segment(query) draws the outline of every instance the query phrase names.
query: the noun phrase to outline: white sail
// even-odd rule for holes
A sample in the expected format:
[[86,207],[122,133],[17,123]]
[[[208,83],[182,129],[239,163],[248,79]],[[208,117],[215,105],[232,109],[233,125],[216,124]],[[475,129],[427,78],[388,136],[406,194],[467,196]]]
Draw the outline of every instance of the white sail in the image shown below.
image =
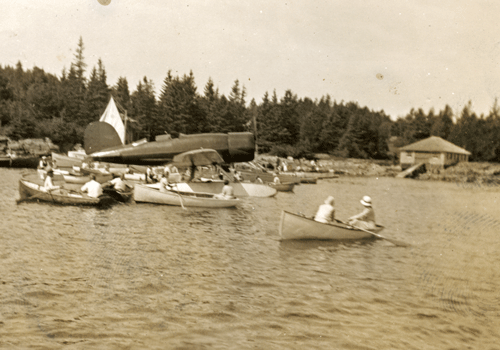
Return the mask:
[[112,96],[110,100],[106,109],[101,117],[99,121],[108,123],[114,127],[118,134],[123,144],[125,144],[125,129],[124,124],[119,113],[113,98]]

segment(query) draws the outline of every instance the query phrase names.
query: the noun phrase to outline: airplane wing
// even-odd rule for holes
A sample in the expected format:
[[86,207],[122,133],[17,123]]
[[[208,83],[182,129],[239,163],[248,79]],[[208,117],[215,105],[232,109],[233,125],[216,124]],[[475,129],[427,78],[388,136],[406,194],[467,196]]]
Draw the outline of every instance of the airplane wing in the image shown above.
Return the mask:
[[223,164],[224,160],[218,152],[212,149],[198,149],[193,151],[184,152],[174,156],[172,160],[176,166],[203,166],[217,164]]

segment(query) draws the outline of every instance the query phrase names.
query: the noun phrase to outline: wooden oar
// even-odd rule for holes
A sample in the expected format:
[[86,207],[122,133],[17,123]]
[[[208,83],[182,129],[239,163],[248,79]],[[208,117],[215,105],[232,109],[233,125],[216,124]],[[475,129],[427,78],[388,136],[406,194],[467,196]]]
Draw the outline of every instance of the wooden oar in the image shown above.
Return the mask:
[[378,238],[386,240],[397,246],[401,246],[404,247],[411,246],[407,243],[403,242],[391,239],[390,239],[379,234],[362,228],[355,226],[349,224],[341,220],[335,219],[337,221],[343,224],[353,228],[356,229],[369,233]]

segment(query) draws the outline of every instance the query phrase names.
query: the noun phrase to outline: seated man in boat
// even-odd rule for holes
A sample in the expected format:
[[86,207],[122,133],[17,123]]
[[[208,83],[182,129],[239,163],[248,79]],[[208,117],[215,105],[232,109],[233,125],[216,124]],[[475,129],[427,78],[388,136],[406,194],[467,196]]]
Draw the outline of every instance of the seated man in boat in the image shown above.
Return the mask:
[[334,196],[330,196],[325,200],[324,204],[320,205],[316,214],[314,218],[315,221],[323,223],[330,223],[334,221],[335,210],[334,205]]
[[159,182],[160,183],[160,187],[159,188],[160,192],[167,192],[173,189],[169,182],[167,176],[162,176]]
[[274,180],[274,184],[280,184],[281,182],[280,183],[280,179],[277,174],[278,173],[273,173],[274,178],[273,182]]
[[123,172],[121,175],[116,177],[108,182],[107,184],[112,185],[113,185],[113,188],[118,191],[125,192],[128,190],[127,185],[124,180],[125,178],[125,176]]
[[52,169],[49,166],[47,169],[47,174],[44,182],[44,186],[43,188],[45,192],[54,190],[62,188],[59,186],[55,186],[53,183],[53,177],[54,173]]
[[363,229],[368,230],[373,230],[376,228],[375,217],[374,211],[372,207],[372,202],[370,196],[365,196],[361,199],[360,203],[364,206],[364,210],[360,214],[353,216],[348,219],[348,223],[353,226]]
[[256,183],[263,184],[263,180],[258,176],[257,177],[255,180]]
[[224,181],[224,186],[221,193],[219,194],[214,195],[214,198],[219,199],[233,199],[235,198],[234,194],[234,190],[232,186],[229,185],[229,181],[227,179],[225,180]]
[[91,174],[90,177],[91,180],[83,185],[81,188],[82,193],[83,192],[87,192],[88,196],[93,198],[97,198],[101,196],[103,193],[102,187],[100,183],[95,180],[96,178],[95,174]]

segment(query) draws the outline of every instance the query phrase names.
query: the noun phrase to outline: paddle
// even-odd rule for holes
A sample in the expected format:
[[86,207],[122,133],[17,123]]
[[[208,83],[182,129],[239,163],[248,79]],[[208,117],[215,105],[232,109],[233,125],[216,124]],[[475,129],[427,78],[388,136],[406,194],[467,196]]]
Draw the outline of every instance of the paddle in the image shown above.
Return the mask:
[[362,228],[355,226],[353,226],[341,220],[335,219],[337,221],[352,228],[360,230],[371,234],[381,239],[387,240],[388,241],[397,246],[400,246],[405,247],[410,246],[410,245],[404,242],[399,241],[391,239],[390,239],[379,234]]

